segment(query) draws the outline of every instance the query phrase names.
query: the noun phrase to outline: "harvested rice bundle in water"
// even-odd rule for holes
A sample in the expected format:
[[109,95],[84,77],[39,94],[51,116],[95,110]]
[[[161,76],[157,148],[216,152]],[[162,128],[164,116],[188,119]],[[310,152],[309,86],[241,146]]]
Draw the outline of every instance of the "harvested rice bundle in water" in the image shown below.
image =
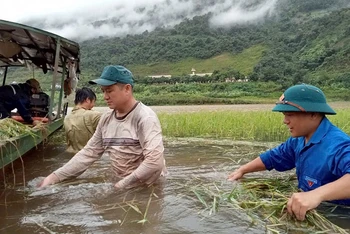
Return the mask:
[[329,221],[329,220],[315,210],[307,212],[305,221],[299,221],[287,213],[286,206],[288,199],[293,192],[297,192],[297,186],[295,177],[291,177],[286,179],[282,179],[278,178],[274,179],[244,179],[240,182],[236,183],[233,189],[229,192],[222,191],[217,184],[206,185],[196,182],[189,186],[196,197],[210,214],[217,212],[219,208],[234,209],[244,213],[254,220],[264,225],[269,233],[275,233],[295,231],[299,233],[348,233],[347,231]]

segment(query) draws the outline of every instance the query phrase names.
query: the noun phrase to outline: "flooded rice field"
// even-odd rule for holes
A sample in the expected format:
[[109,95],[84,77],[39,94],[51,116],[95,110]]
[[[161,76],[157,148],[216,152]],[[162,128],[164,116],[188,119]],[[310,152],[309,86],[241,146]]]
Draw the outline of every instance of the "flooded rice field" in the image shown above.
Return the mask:
[[[128,191],[115,191],[108,158],[103,157],[78,178],[70,181],[48,187],[41,190],[36,189],[36,185],[47,175],[70,159],[72,155],[64,152],[65,147],[63,137],[63,131],[59,130],[46,145],[41,146],[24,157],[24,162],[17,162],[6,171],[7,175],[0,187],[0,233],[125,233],[129,234],[134,233],[154,234],[163,233],[267,233],[266,228],[260,222],[254,222],[243,212],[223,207],[214,213],[203,207],[193,194],[192,187],[199,183],[216,183],[222,190],[231,191],[233,183],[226,181],[227,175],[240,165],[254,158],[261,153],[275,144],[269,144],[245,142],[235,142],[227,140],[189,139],[165,139],[165,145],[166,149],[165,154],[169,174],[166,179],[149,188],[140,188]],[[329,216],[339,223],[346,226],[349,214],[344,215],[330,214]],[[274,176],[272,171],[262,173],[255,173],[253,177]]]

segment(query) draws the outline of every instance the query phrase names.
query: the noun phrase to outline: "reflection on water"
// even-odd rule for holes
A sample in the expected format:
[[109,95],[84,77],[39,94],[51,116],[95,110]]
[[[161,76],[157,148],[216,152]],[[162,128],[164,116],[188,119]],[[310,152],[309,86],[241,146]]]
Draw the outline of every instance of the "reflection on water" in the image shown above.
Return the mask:
[[[64,141],[56,139],[25,156],[24,161],[24,173],[20,162],[15,162],[13,174],[11,168],[7,169],[6,183],[1,183],[0,216],[0,233],[130,233],[260,233],[266,233],[264,227],[252,223],[245,214],[223,209],[216,213],[211,215],[207,212],[202,212],[202,208],[192,196],[187,196],[190,190],[188,181],[195,179],[199,181],[219,183],[230,191],[232,184],[226,181],[227,174],[240,165],[254,158],[260,153],[273,145],[244,142],[215,141],[199,139],[167,140],[165,154],[169,171],[169,175],[166,179],[149,188],[140,188],[128,191],[118,191],[114,189],[108,158],[103,157],[77,179],[38,190],[35,187],[45,176],[68,161],[73,155],[64,152]],[[337,221],[342,221],[341,216],[336,216]]]

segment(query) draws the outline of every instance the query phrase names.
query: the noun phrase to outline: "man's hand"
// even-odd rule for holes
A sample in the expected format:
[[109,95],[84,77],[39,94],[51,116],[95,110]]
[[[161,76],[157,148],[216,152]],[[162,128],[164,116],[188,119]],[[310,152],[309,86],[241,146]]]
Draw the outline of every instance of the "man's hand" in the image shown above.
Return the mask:
[[42,188],[47,186],[50,185],[57,183],[60,181],[58,177],[53,173],[51,174],[44,179],[41,183],[37,185],[40,188]]
[[234,181],[239,179],[243,177],[244,174],[240,168],[236,170],[229,175],[228,178],[229,181]]
[[305,219],[306,212],[317,207],[322,201],[315,191],[314,189],[313,191],[305,192],[294,193],[289,199],[287,203],[287,207],[288,213],[292,215],[294,214],[297,219],[301,221]]
[[116,183],[114,186],[116,190],[120,190],[121,188],[119,183]]
[[260,157],[258,157],[253,160],[244,165],[243,165],[228,176],[228,180],[231,181],[237,180],[243,177],[243,175],[248,173],[255,172],[259,171],[266,170],[266,168],[262,161]]
[[121,181],[117,182],[114,186],[116,190],[120,190],[125,189],[125,187]]
[[34,126],[36,126],[40,124],[41,122],[42,124],[42,121],[36,120],[34,120],[32,124]]

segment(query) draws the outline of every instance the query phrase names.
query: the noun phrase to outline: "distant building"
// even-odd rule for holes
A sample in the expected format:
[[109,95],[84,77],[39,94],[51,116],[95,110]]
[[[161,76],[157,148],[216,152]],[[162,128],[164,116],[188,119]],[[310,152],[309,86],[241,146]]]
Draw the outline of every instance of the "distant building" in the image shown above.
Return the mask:
[[169,75],[150,75],[147,77],[154,78],[162,78],[162,77],[166,78],[170,78],[173,76]]
[[236,82],[236,80],[233,76],[233,78],[225,78],[225,81],[226,83],[231,82]]
[[196,70],[193,68],[191,70],[192,73],[190,74],[195,75]]
[[249,82],[249,79],[247,77],[246,75],[244,79],[238,79],[237,82]]
[[231,82],[249,82],[249,79],[248,78],[240,79],[230,78],[226,78],[225,81],[226,83]]
[[191,72],[190,76],[198,76],[202,77],[206,76],[210,76],[214,73],[196,73],[196,71],[193,67],[191,70]]

